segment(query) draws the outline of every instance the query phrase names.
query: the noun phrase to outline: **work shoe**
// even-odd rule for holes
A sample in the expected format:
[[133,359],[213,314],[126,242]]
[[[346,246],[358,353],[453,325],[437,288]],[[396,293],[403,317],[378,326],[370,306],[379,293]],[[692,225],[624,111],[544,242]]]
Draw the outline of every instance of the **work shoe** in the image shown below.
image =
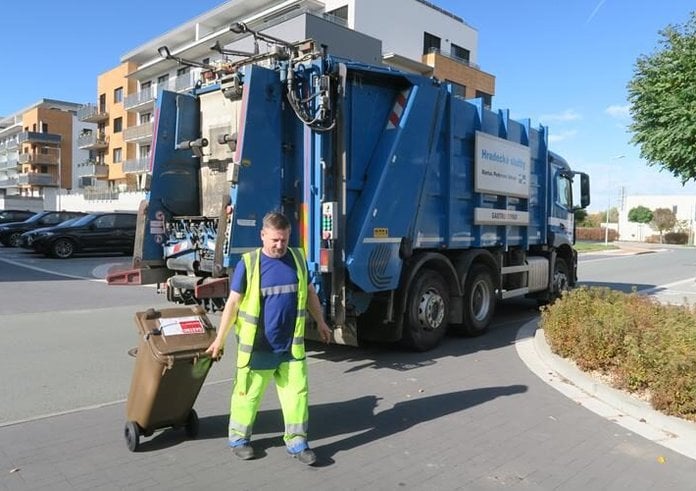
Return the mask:
[[254,458],[254,451],[252,447],[248,444],[242,444],[244,445],[239,445],[232,448],[234,455],[243,460],[250,460]]
[[307,448],[299,452],[289,454],[300,462],[307,465],[311,465],[315,463],[317,459],[315,452],[308,448]]

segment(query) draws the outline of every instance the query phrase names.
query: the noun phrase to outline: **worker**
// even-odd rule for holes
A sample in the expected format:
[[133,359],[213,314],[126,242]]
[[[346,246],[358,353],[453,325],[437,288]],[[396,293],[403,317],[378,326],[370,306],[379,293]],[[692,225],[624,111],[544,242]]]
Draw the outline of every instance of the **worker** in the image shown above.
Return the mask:
[[315,463],[316,456],[307,443],[308,411],[308,381],[304,342],[305,314],[307,309],[317,324],[320,337],[325,342],[330,342],[331,332],[322,315],[322,307],[315,289],[309,281],[306,260],[302,249],[287,247],[292,226],[282,213],[272,212],[264,216],[261,234],[262,247],[244,254],[234,270],[228,298],[224,308],[216,338],[206,351],[216,360],[222,352],[227,334],[234,322],[238,346],[236,377],[230,403],[229,444],[236,456],[244,460],[254,459],[254,450],[250,443],[253,424],[265,390],[271,379],[275,380],[285,424],[284,440],[288,453],[308,466]]

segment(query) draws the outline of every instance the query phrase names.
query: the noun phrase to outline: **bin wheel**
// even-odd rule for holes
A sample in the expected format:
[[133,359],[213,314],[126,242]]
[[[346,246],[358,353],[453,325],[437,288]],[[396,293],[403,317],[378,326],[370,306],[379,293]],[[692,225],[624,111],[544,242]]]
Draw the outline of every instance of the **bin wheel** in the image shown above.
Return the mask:
[[189,414],[186,421],[185,426],[185,431],[188,438],[194,439],[197,437],[199,429],[199,419],[195,410],[193,408]]
[[139,448],[140,430],[138,424],[132,421],[128,421],[125,426],[124,434],[128,448],[131,452],[135,452]]

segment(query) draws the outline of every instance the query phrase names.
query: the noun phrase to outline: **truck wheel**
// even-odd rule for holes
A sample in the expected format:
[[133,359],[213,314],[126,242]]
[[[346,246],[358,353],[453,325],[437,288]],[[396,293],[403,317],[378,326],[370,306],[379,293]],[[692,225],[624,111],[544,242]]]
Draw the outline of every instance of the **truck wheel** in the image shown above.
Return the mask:
[[188,438],[193,439],[197,437],[199,429],[199,419],[195,410],[191,409],[186,422],[185,427],[185,431]]
[[456,327],[457,332],[472,336],[476,336],[484,333],[488,327],[495,312],[495,302],[496,304],[493,276],[489,268],[481,264],[478,264],[473,266],[467,275],[464,290],[463,319],[463,324]]
[[138,449],[139,445],[140,431],[139,426],[133,421],[128,421],[125,426],[124,433],[128,449],[132,452],[134,452]]
[[403,340],[407,345],[418,351],[427,351],[437,346],[445,334],[449,317],[449,291],[447,285],[438,273],[425,269],[420,272],[417,278],[412,284],[409,291],[407,302],[406,323],[404,327]]
[[74,252],[75,248],[73,242],[67,239],[58,239],[52,246],[51,250],[54,256],[61,259],[66,259],[72,256]]
[[554,267],[552,291],[552,301],[561,297],[562,293],[570,289],[570,275],[568,266],[565,260],[559,257],[557,257],[555,261]]
[[8,240],[9,246],[12,247],[20,247],[20,241],[21,233],[17,232],[11,234]]

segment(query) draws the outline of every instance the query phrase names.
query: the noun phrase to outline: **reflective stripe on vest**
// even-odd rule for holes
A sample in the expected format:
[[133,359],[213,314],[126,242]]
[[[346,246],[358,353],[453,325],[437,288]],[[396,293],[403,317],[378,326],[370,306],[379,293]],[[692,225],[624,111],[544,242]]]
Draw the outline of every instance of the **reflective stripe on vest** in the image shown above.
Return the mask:
[[[242,255],[246,271],[246,290],[239,309],[235,326],[238,343],[237,367],[241,368],[247,366],[250,361],[259,320],[263,294],[291,292],[288,285],[261,289],[260,282],[260,262],[261,248],[255,250]],[[308,276],[305,257],[303,249],[287,248],[292,256],[296,266],[298,283],[296,288],[297,294],[297,314],[291,348],[291,355],[296,359],[305,359],[304,341],[307,295]]]

